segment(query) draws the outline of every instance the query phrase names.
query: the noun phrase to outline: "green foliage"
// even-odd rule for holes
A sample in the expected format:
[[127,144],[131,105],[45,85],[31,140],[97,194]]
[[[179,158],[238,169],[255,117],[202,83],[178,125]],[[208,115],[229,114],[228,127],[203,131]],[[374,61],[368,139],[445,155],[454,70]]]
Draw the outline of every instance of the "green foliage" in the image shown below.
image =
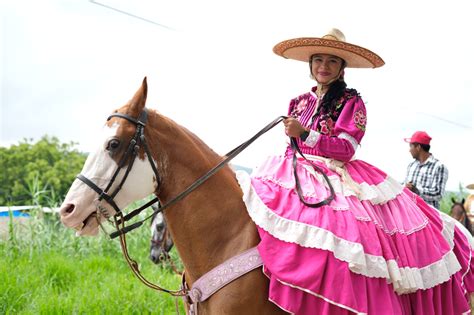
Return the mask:
[[81,170],[86,158],[85,154],[80,152],[74,148],[75,143],[62,143],[55,137],[44,136],[38,142],[34,143],[30,140],[26,139],[17,145],[13,145],[8,148],[0,147],[0,189],[0,205],[25,205],[29,204],[47,206],[58,203],[66,194],[77,173]]
[[457,192],[451,191],[446,192],[440,202],[440,211],[449,214],[451,208],[453,204],[453,199],[457,201],[458,202],[460,202],[469,195],[465,188],[464,187],[461,183],[459,183],[459,187]]

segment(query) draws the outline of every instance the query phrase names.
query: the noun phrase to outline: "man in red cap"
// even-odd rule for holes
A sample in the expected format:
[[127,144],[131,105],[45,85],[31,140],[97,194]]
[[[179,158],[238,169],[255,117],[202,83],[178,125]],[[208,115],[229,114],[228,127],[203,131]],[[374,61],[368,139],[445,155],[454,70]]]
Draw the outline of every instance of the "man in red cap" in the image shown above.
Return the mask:
[[432,138],[424,131],[416,131],[411,138],[405,138],[405,141],[409,143],[410,147],[409,151],[414,159],[415,160],[408,165],[405,183],[406,187],[420,196],[429,204],[439,209],[440,200],[445,191],[445,188],[448,177],[448,171],[446,167],[429,152],[430,148],[430,142]]

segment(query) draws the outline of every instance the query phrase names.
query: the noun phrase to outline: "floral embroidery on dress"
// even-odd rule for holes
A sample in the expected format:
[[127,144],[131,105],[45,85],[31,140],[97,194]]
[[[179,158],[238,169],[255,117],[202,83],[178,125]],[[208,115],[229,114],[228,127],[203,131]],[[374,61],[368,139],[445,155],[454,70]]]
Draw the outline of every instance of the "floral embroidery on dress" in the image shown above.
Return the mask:
[[[336,123],[348,100],[359,96],[358,92],[353,89],[346,89],[341,97],[335,101],[334,105],[327,111],[321,111],[318,109],[312,118],[308,121],[307,125],[318,132],[328,136],[334,136],[334,130]],[[305,94],[292,100],[292,105],[291,116],[298,117],[302,115],[303,111],[308,110],[308,106],[312,100],[315,101],[313,96],[309,94]],[[357,116],[357,120],[359,123],[358,128],[364,130],[366,122],[365,114],[362,112]],[[313,88],[312,91],[315,92],[317,88]]]
[[301,96],[293,100],[294,104],[290,113],[290,116],[295,117],[300,117],[307,107],[308,103],[308,99],[307,98],[303,96],[302,98]]
[[332,135],[332,131],[334,127],[334,122],[330,117],[325,120],[321,121],[320,122],[320,132],[323,134],[328,135]]
[[307,99],[302,99],[302,101],[301,99],[297,105],[296,109],[296,113],[298,114],[301,114],[305,109],[307,107],[308,101]]
[[357,128],[365,132],[367,119],[365,114],[362,110],[358,110],[354,115],[354,121]]
[[335,110],[338,111],[340,110],[344,102],[344,98],[342,98],[336,103],[335,108]]
[[327,113],[325,114],[321,114],[318,124],[318,126],[317,131],[325,135],[332,136],[333,134],[333,130],[335,126],[335,123],[341,113],[345,103],[346,103],[346,99],[344,95],[336,102],[334,107]]

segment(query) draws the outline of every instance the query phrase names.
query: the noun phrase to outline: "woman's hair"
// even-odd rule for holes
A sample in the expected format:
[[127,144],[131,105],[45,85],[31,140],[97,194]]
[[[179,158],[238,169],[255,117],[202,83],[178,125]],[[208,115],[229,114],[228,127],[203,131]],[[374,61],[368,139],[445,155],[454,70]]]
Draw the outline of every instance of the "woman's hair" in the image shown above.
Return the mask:
[[[332,83],[331,84],[328,90],[323,97],[322,102],[318,108],[315,116],[317,116],[321,113],[324,114],[329,112],[333,106],[335,106],[337,101],[343,96],[347,86],[342,76],[340,78]],[[314,55],[312,55],[309,60],[310,74],[313,78],[312,69],[312,60]],[[342,60],[341,71],[346,67],[346,63],[341,57],[340,59]],[[357,92],[354,90],[355,94]]]
[[328,90],[324,96],[320,105],[318,109],[318,114],[320,113],[324,114],[329,113],[331,109],[335,106],[336,106],[336,102],[343,96],[346,89],[347,85],[344,80],[337,80],[331,84]]

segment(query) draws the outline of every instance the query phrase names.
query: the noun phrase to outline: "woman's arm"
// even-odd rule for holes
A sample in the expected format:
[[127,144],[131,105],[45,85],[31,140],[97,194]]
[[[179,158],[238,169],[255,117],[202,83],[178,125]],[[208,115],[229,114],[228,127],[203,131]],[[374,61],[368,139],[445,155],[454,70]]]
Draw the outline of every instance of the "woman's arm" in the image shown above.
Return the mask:
[[355,96],[348,100],[343,109],[336,122],[331,136],[325,135],[314,130],[310,130],[309,134],[304,142],[305,145],[313,148],[322,155],[331,158],[342,161],[349,161],[354,155],[365,133],[366,123],[367,122],[365,105],[359,96]]

